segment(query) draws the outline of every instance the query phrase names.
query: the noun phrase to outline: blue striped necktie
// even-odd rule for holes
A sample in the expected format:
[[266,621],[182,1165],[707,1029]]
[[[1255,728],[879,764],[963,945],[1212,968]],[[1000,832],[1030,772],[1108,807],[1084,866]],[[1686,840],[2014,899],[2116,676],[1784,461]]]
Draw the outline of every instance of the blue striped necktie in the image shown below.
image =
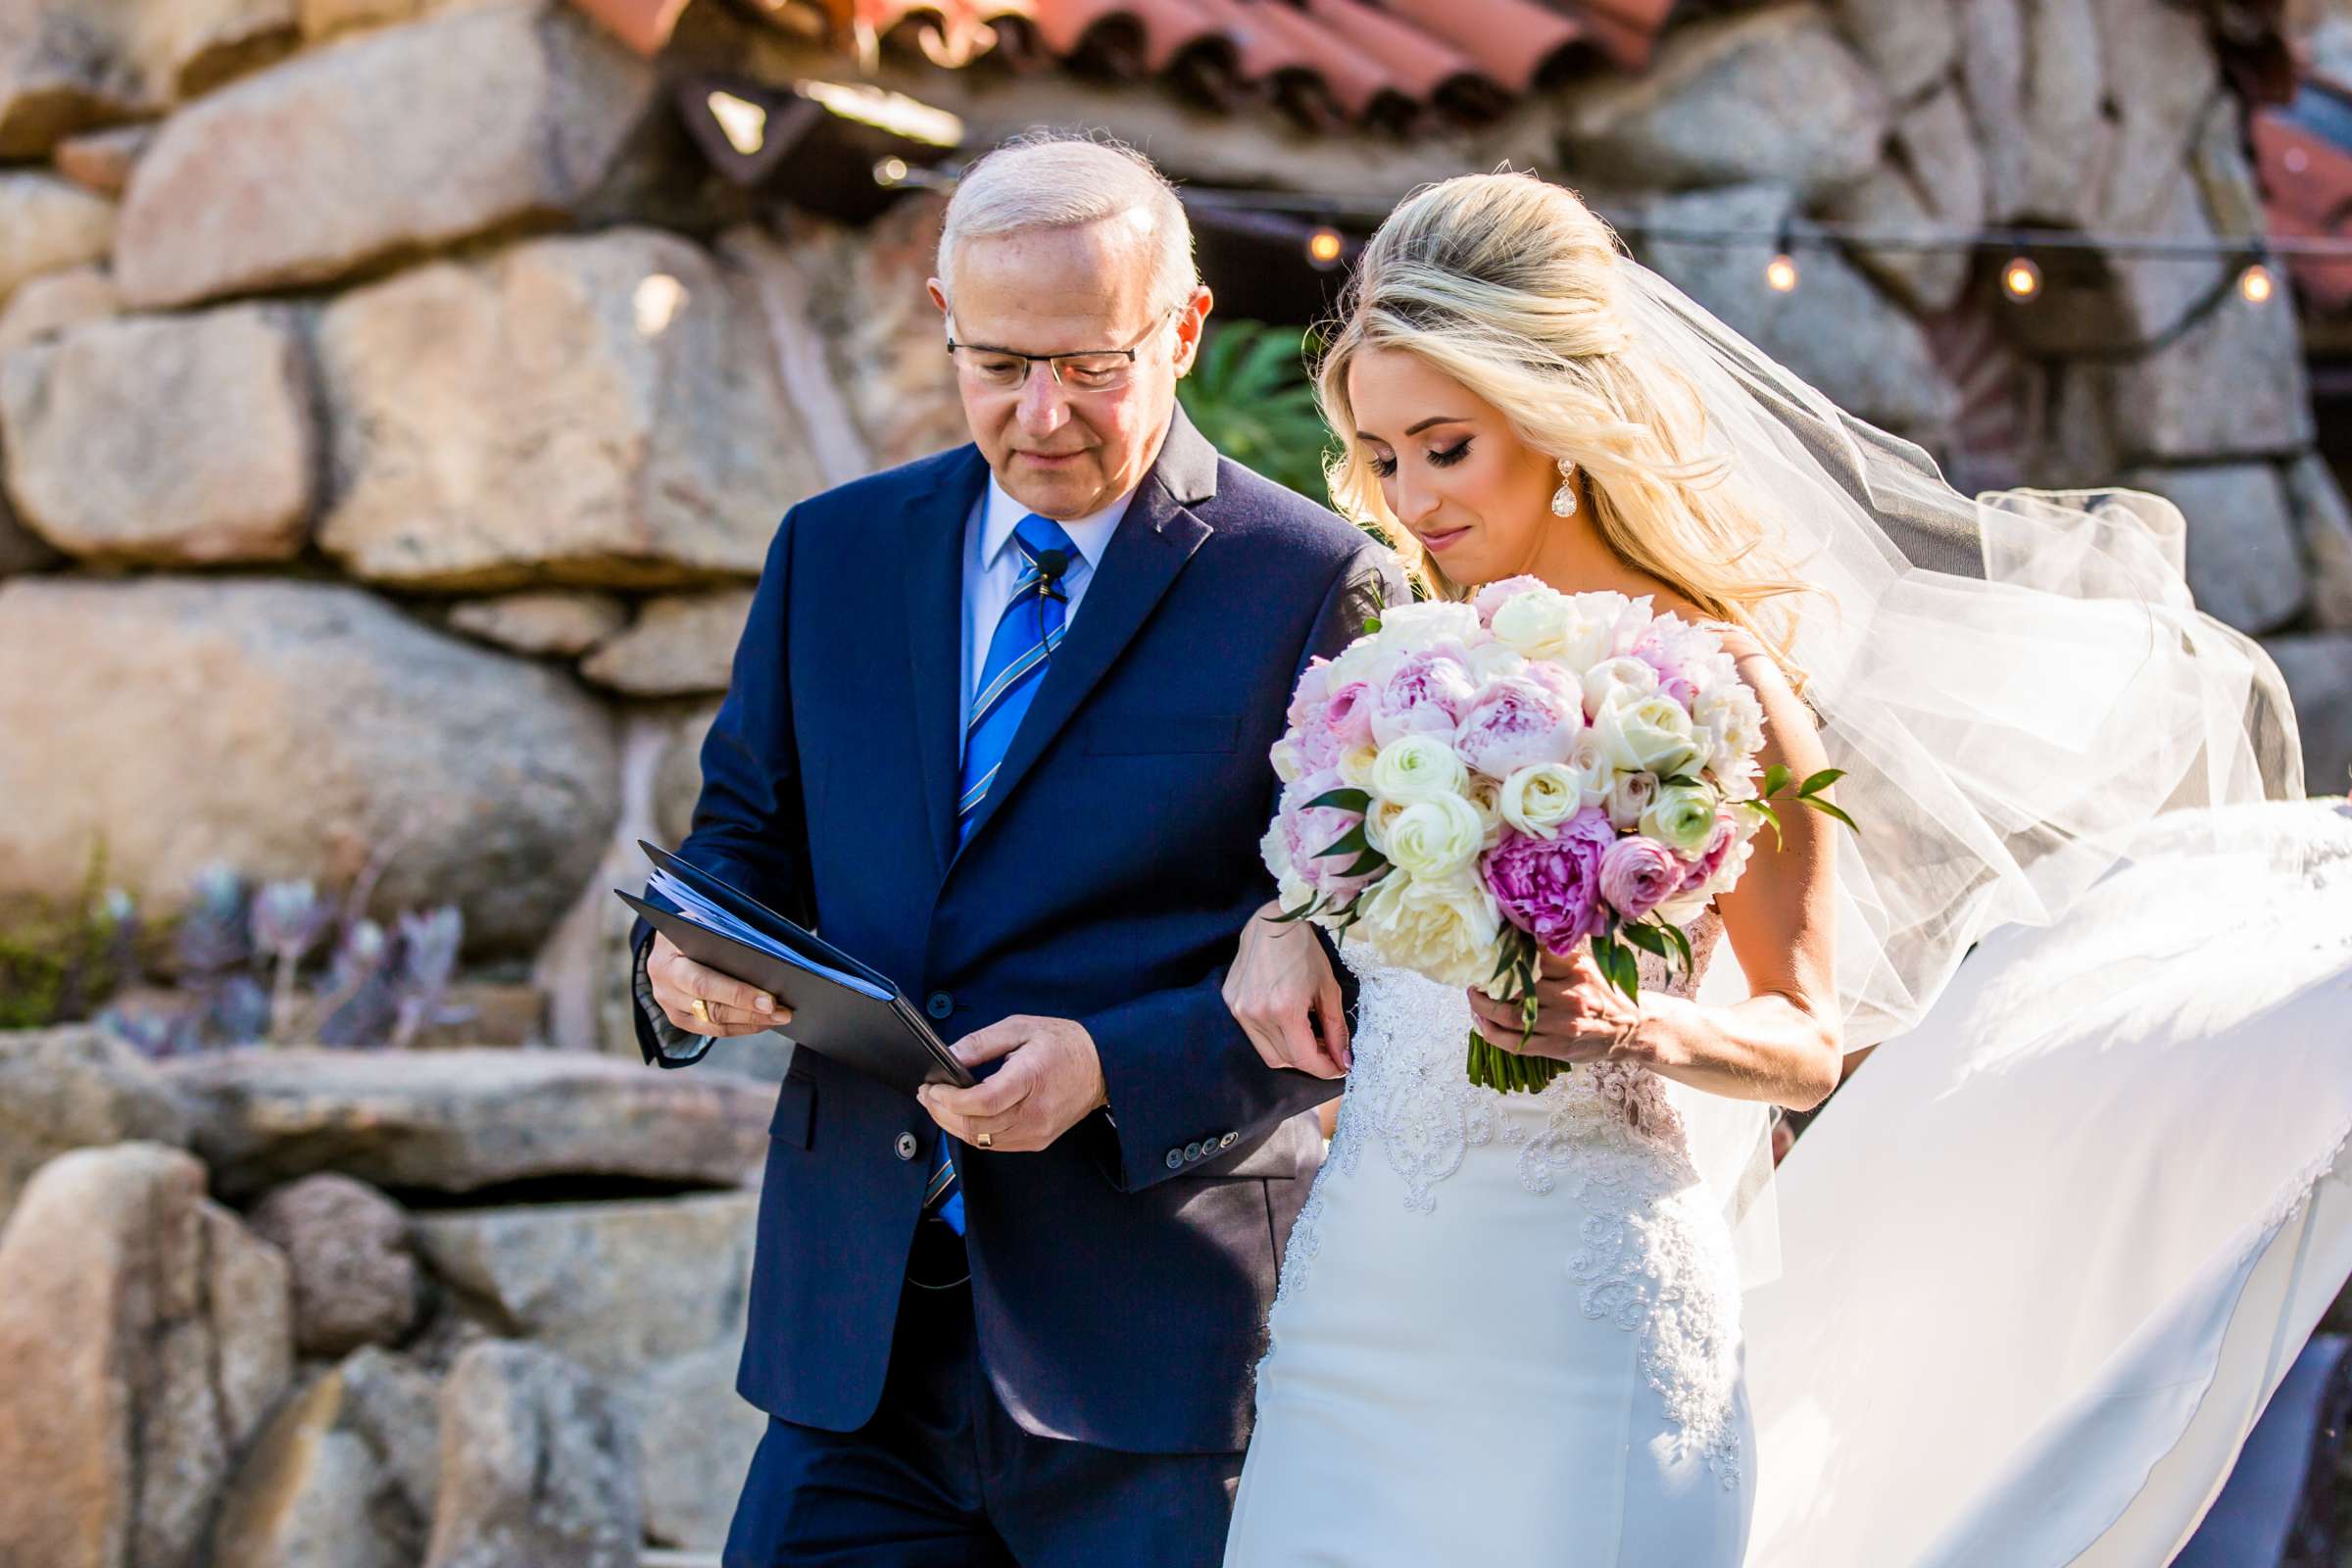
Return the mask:
[[[1016,526],[1011,541],[1022,557],[1022,571],[994,631],[968,713],[957,813],[959,845],[968,839],[985,799],[1066,628],[1066,603],[1055,573],[1042,571],[1038,562],[1049,552],[1061,552],[1065,565],[1078,560],[1075,544],[1057,522],[1031,514]],[[963,1205],[949,1137],[940,1137],[924,1206],[936,1209],[959,1236],[964,1230]]]

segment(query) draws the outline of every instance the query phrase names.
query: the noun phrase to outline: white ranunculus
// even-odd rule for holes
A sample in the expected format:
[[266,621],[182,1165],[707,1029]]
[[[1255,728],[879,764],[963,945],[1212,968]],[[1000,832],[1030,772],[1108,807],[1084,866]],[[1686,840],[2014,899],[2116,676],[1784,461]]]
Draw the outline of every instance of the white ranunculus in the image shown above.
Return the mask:
[[1683,772],[1700,760],[1690,716],[1673,699],[1662,696],[1633,697],[1621,694],[1600,708],[1593,717],[1592,733],[1598,739],[1603,757],[1619,771],[1648,771],[1663,777]]
[[1407,808],[1407,804],[1375,799],[1364,816],[1364,828],[1368,845],[1391,859],[1389,834],[1392,827]]
[[1614,702],[1648,698],[1658,691],[1659,679],[1653,667],[1641,660],[1620,657],[1605,659],[1585,668],[1582,678],[1585,713],[1595,722],[1600,711]]
[[1504,820],[1521,833],[1535,837],[1551,837],[1555,829],[1588,804],[1589,777],[1580,770],[1562,763],[1540,763],[1517,769],[1503,781],[1499,806]]
[[1470,875],[1426,880],[1394,871],[1367,891],[1360,906],[1362,917],[1350,933],[1365,939],[1383,961],[1412,970],[1443,984],[1466,987],[1484,981],[1495,965],[1500,918],[1490,893]]
[[1645,771],[1624,771],[1616,774],[1602,805],[1612,824],[1621,832],[1635,831],[1642,815],[1656,800],[1660,782],[1656,775]]
[[1425,733],[1404,734],[1381,748],[1372,767],[1369,787],[1375,795],[1389,802],[1407,804],[1448,796],[1459,797],[1466,788],[1468,773],[1447,737]]
[[1492,849],[1499,842],[1503,819],[1501,812],[1502,785],[1497,781],[1482,775],[1473,775],[1464,798],[1475,810],[1482,824],[1482,849]]
[[1334,765],[1347,787],[1368,790],[1371,786],[1372,772],[1380,751],[1373,745],[1365,744],[1342,752]]
[[1640,831],[1683,857],[1693,858],[1703,852],[1716,830],[1717,794],[1704,785],[1664,787],[1639,820]]
[[1484,848],[1485,828],[1477,809],[1462,796],[1444,796],[1407,805],[1384,827],[1385,853],[1396,865],[1418,878],[1443,879],[1464,870]]

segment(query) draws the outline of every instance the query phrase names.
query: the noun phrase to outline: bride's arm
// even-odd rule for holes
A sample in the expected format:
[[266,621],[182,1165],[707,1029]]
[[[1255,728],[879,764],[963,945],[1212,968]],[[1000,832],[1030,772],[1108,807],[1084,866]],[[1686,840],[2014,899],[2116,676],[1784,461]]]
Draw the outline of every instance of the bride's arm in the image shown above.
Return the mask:
[[1329,953],[1306,921],[1276,922],[1282,910],[1279,901],[1269,901],[1248,923],[1223,987],[1224,1001],[1268,1067],[1293,1068],[1323,1078],[1344,1078],[1350,1061],[1345,1000]]
[[[1573,1061],[1623,1060],[1723,1096],[1809,1109],[1825,1100],[1840,1079],[1841,1036],[1835,988],[1834,833],[1849,830],[1792,802],[1779,808],[1786,847],[1777,847],[1769,824],[1758,837],[1745,874],[1717,904],[1729,941],[1750,987],[1750,999],[1733,1005],[1709,1005],[1645,992],[1637,1005],[1604,982],[1582,950],[1569,960],[1549,960],[1538,990],[1542,1008],[1531,1052]],[[1830,764],[1809,712],[1769,659],[1750,644],[1738,666],[1763,706],[1768,725],[1761,762],[1783,764],[1800,781]],[[1496,1004],[1474,991],[1471,999],[1497,1046],[1515,1048],[1520,1034],[1516,1004]]]

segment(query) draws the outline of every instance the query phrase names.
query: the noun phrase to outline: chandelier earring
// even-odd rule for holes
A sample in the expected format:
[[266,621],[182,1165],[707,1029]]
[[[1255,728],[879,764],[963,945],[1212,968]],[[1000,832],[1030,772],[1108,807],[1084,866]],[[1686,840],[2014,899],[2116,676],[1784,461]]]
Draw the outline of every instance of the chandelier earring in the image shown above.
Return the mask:
[[1575,483],[1575,466],[1565,458],[1557,461],[1561,483],[1551,499],[1550,510],[1556,515],[1564,518],[1574,515],[1579,506]]

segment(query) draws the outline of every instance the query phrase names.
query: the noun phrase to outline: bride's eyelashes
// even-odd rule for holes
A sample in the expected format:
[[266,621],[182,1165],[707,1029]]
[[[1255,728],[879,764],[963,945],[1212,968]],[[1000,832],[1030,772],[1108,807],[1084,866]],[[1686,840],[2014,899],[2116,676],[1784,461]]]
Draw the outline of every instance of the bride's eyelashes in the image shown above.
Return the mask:
[[[1471,447],[1471,438],[1466,437],[1452,447],[1428,453],[1428,461],[1432,466],[1443,467],[1451,466],[1463,460]],[[1375,454],[1369,458],[1370,466],[1377,477],[1386,478],[1394,474],[1396,465],[1394,457]]]

